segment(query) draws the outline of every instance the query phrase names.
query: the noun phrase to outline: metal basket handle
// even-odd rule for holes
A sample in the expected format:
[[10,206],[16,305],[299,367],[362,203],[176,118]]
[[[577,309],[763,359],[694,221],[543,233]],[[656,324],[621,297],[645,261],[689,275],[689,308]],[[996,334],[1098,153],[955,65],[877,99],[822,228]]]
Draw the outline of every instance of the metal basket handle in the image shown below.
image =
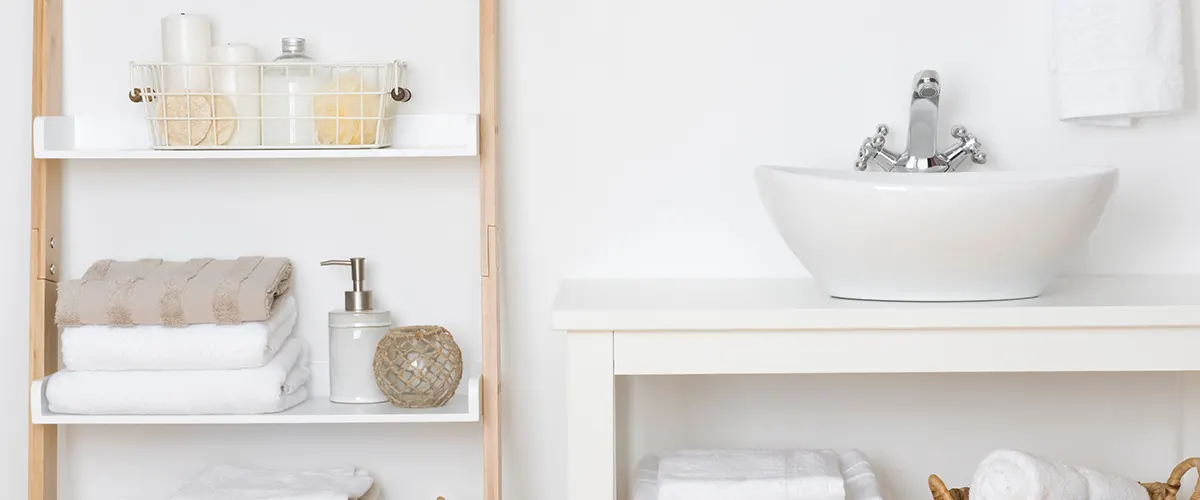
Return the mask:
[[147,87],[143,92],[143,89],[135,88],[128,94],[129,100],[134,103],[140,103],[144,100],[147,102],[153,102],[154,98],[150,94],[154,93],[153,89]]
[[393,63],[392,78],[393,76],[393,88],[389,93],[393,100],[397,102],[410,102],[412,95],[411,91],[407,87],[407,62],[396,59]]
[[401,87],[397,87],[390,90],[390,95],[394,101],[401,102],[408,102],[411,100],[412,94],[410,90],[406,88]]

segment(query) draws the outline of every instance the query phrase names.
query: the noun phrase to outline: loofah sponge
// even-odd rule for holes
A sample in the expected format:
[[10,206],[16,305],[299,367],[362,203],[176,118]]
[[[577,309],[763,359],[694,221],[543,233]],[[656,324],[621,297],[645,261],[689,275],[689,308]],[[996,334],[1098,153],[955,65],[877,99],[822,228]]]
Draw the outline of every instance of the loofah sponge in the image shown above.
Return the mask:
[[386,103],[376,89],[363,85],[362,79],[357,71],[351,71],[342,74],[326,91],[331,92],[372,92],[368,94],[359,94],[319,95],[314,100],[315,123],[318,143],[324,145],[348,145],[375,144],[380,119],[383,115]]
[[194,95],[190,96],[178,95],[168,95],[159,101],[158,110],[158,116],[172,118],[192,118],[186,119],[160,120],[159,134],[165,134],[165,143],[170,146],[194,146],[199,144],[204,140],[212,126],[212,103],[204,96]]
[[[199,145],[214,145],[214,140],[217,145],[225,145],[231,140],[237,128],[237,120],[232,118],[237,116],[232,100],[228,97],[223,95],[215,95],[212,101],[214,112],[215,134],[211,125],[205,132],[206,135]],[[227,117],[230,119],[222,119]]]

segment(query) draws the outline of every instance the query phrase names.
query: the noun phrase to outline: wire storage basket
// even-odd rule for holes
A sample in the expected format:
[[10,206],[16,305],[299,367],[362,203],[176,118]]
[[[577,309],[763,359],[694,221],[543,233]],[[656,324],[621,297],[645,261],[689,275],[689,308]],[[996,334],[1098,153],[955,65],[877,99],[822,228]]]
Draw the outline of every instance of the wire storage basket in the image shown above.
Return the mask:
[[400,61],[377,63],[324,63],[302,62],[250,63],[130,63],[131,83],[130,100],[144,108],[148,131],[153,149],[345,149],[384,148],[392,145],[392,128],[398,103],[410,101],[411,93],[405,85],[406,64]]

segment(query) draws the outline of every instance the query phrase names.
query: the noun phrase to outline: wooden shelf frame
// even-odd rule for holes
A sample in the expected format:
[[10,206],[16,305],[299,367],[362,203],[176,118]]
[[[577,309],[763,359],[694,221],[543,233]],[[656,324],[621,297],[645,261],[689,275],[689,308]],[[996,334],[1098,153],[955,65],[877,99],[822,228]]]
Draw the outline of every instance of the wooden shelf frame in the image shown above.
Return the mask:
[[[501,356],[498,197],[498,0],[479,0],[480,86],[479,144],[480,191],[482,346],[481,406],[484,500],[501,500],[501,474],[500,369]],[[31,383],[53,374],[58,368],[58,329],[53,320],[61,247],[62,165],[59,159],[36,158],[31,142],[31,185],[29,375]],[[62,76],[63,0],[33,0],[33,44],[32,121],[38,117],[61,116]],[[33,408],[30,412],[28,450],[28,500],[57,500],[58,430],[56,425],[32,423]]]

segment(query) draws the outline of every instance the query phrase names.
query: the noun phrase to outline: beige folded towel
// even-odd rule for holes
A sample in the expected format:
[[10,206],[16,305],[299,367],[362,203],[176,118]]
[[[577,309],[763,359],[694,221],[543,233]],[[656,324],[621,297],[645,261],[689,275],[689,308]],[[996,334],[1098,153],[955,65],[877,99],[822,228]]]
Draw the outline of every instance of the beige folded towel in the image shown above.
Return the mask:
[[287,258],[266,258],[258,256],[224,260],[201,258],[178,262],[149,259],[134,261],[101,260],[93,264],[80,279],[66,281],[59,285],[55,319],[59,326],[99,325],[152,325],[185,326],[189,324],[232,324],[265,320],[269,318],[278,300],[290,290],[292,266]]

